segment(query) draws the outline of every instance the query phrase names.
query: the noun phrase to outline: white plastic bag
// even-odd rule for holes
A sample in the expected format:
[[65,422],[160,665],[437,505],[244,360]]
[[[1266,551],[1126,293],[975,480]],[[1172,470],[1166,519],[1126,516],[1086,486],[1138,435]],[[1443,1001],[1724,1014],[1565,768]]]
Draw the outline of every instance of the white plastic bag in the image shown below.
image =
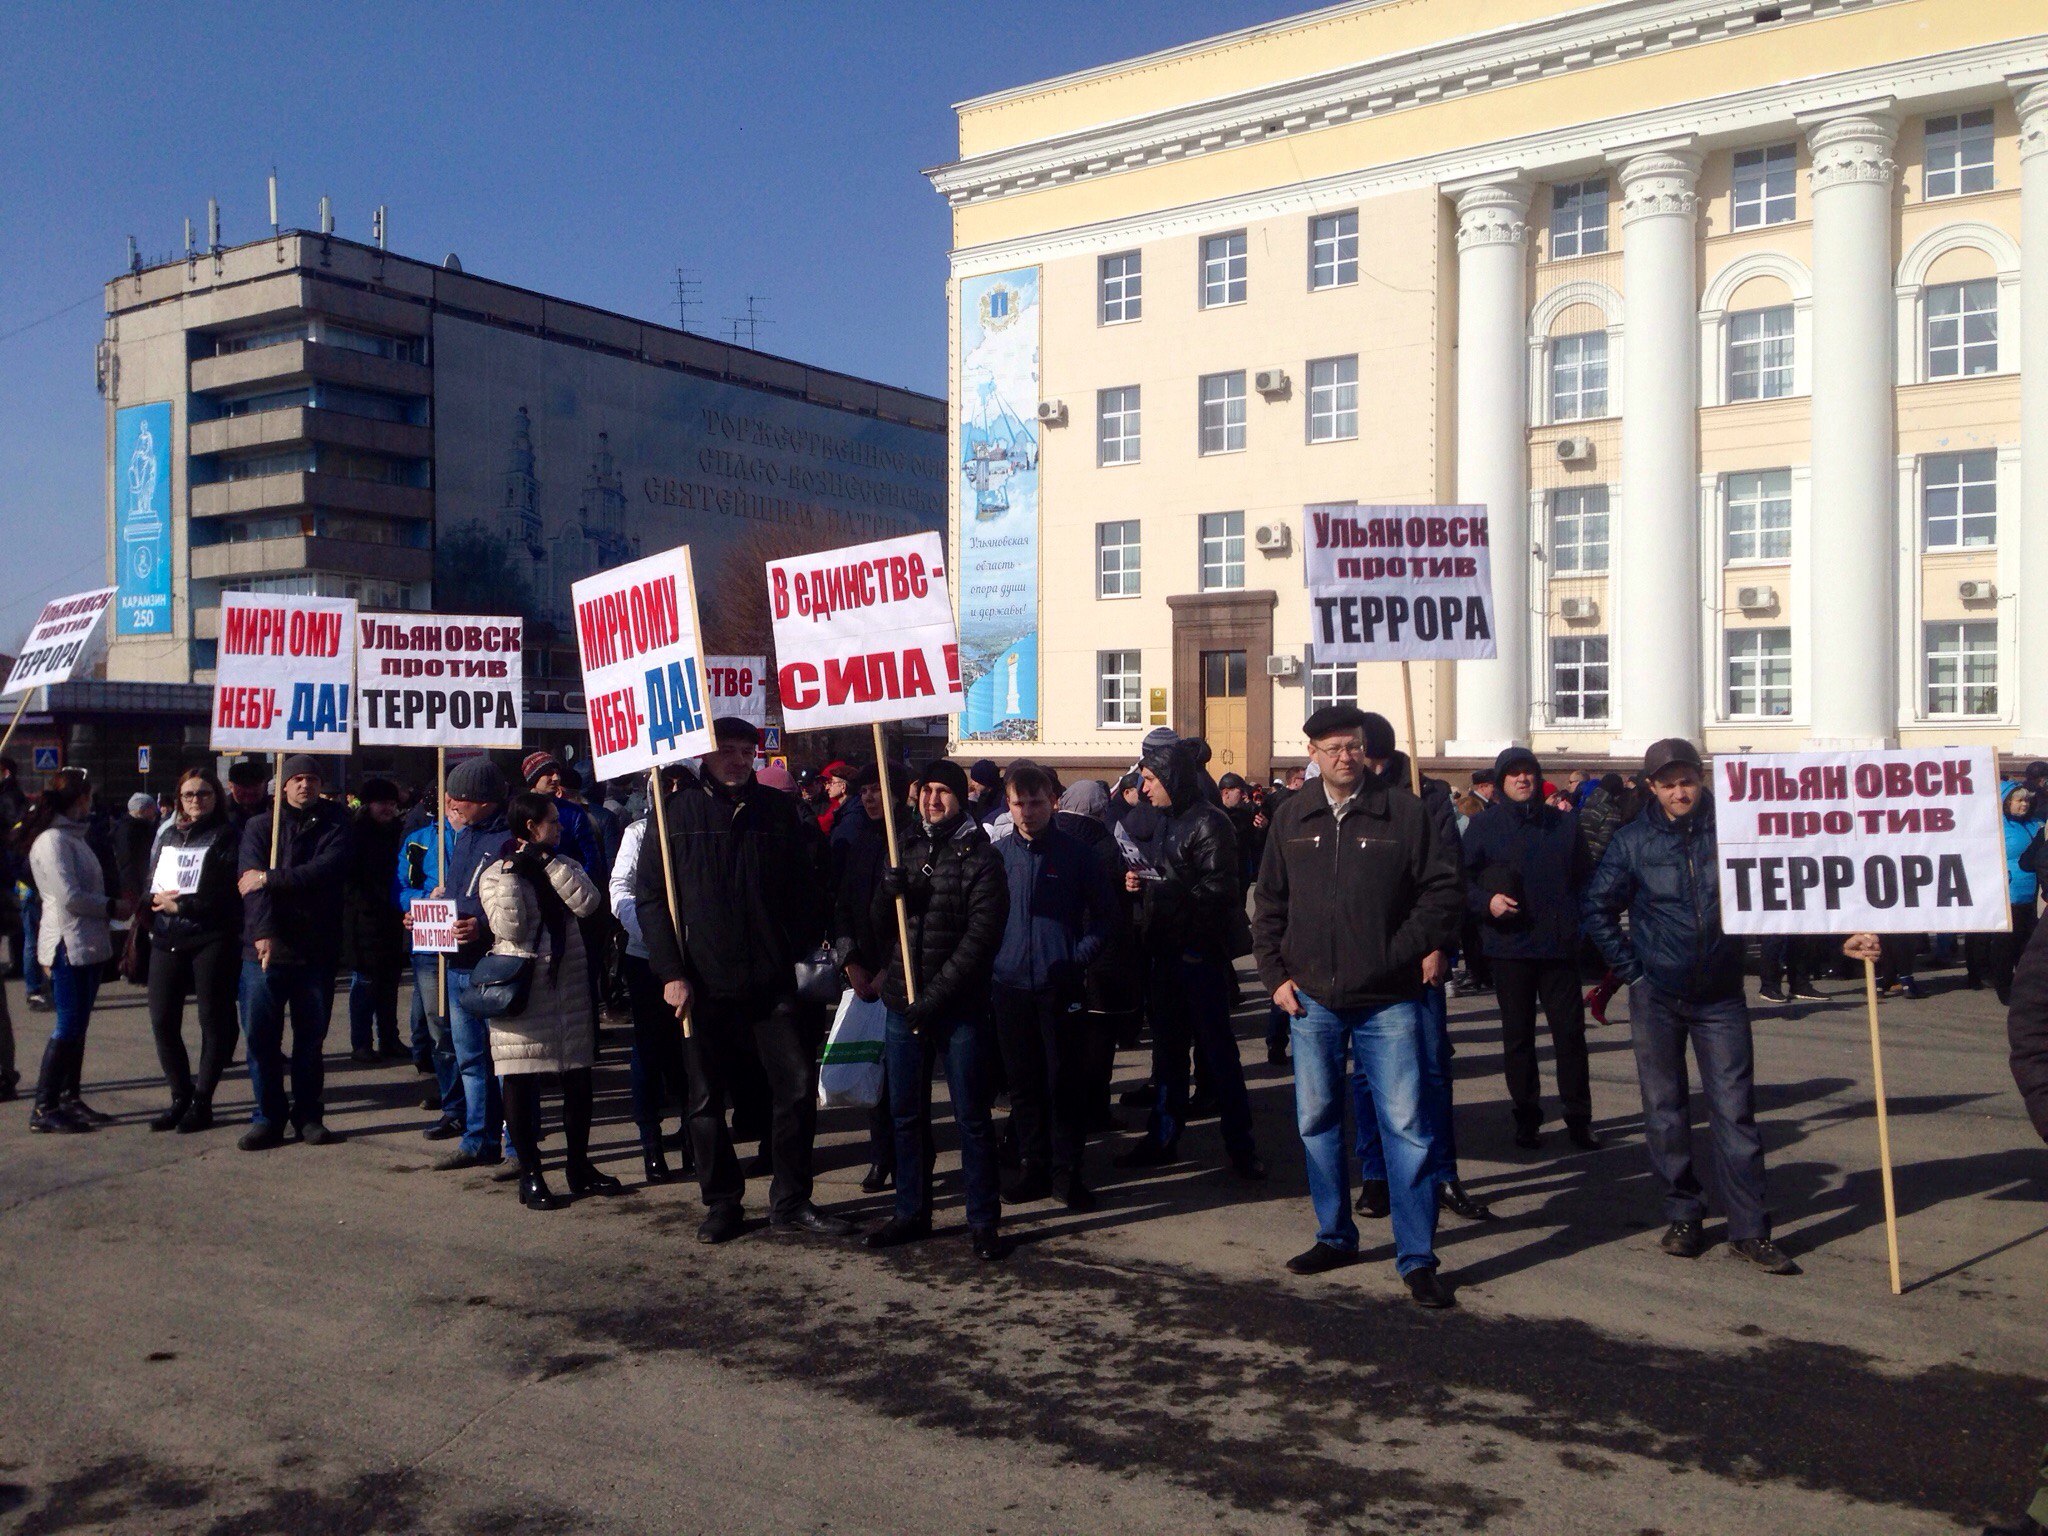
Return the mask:
[[881,1100],[884,1082],[883,1047],[886,1033],[887,1009],[883,1001],[864,1002],[849,988],[843,993],[821,1059],[818,1096],[820,1108],[871,1108]]

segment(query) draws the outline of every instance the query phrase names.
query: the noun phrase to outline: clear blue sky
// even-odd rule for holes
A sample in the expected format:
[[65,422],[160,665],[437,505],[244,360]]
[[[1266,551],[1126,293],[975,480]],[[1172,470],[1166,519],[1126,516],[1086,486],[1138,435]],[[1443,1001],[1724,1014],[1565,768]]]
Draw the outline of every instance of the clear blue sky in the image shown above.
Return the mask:
[[0,548],[0,650],[12,650],[40,600],[102,579],[104,420],[93,377],[102,283],[122,270],[130,233],[148,260],[180,252],[187,215],[203,237],[206,198],[220,197],[226,241],[255,239],[267,226],[265,175],[277,166],[284,224],[313,227],[321,193],[333,197],[340,233],[367,240],[371,208],[388,204],[394,250],[436,262],[453,250],[470,271],[647,318],[675,319],[671,281],[679,262],[704,282],[692,328],[711,330],[763,295],[762,348],[934,393],[944,390],[945,205],[918,172],[953,157],[953,101],[1308,9],[1306,0],[1039,1],[1035,4],[690,2],[671,4],[419,4],[9,5],[0,16]]

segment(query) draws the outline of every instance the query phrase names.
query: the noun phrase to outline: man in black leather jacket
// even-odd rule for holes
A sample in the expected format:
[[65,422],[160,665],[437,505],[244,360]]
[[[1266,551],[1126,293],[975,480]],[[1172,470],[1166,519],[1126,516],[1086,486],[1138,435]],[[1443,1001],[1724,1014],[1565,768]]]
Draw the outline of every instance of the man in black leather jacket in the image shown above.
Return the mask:
[[1151,870],[1127,872],[1125,889],[1142,894],[1140,930],[1147,971],[1148,1016],[1153,1029],[1155,1100],[1146,1137],[1115,1160],[1118,1167],[1151,1167],[1178,1161],[1178,1142],[1187,1114],[1190,1039],[1202,1053],[1219,1107],[1220,1128],[1231,1165],[1245,1179],[1262,1180],[1266,1172],[1254,1146],[1249,1101],[1230,1013],[1237,992],[1231,958],[1249,949],[1235,837],[1228,815],[1207,799],[1200,767],[1185,741],[1161,739],[1158,732],[1146,742],[1141,771],[1142,792],[1164,823],[1154,845],[1160,858]]
[[1665,1252],[1692,1259],[1702,1251],[1705,1199],[1693,1165],[1686,1044],[1691,1041],[1707,1103],[1720,1198],[1727,1210],[1730,1252],[1773,1274],[1797,1274],[1799,1269],[1771,1240],[1771,1219],[1765,1198],[1763,1145],[1754,1114],[1754,1055],[1740,943],[1722,931],[1713,809],[1699,753],[1688,740],[1673,738],[1653,743],[1642,770],[1651,795],[1641,814],[1615,833],[1584,895],[1584,925],[1612,969],[1630,988],[1631,1030],[1644,1109],[1646,1142],[1655,1172],[1665,1191]]

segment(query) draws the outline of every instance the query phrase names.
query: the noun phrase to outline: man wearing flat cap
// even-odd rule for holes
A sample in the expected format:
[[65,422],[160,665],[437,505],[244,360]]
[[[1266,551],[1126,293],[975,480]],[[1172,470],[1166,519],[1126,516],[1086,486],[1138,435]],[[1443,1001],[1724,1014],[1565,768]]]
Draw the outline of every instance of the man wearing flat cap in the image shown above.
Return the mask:
[[[242,985],[249,1068],[255,1103],[251,1126],[239,1143],[245,1151],[280,1145],[289,1124],[309,1146],[339,1139],[323,1124],[324,1048],[341,945],[349,834],[345,812],[321,797],[322,769],[318,757],[301,754],[283,760],[283,803],[275,864],[271,859],[273,809],[254,816],[242,831],[239,862],[245,938]],[[292,1032],[288,1090],[283,1038],[288,1016]]]
[[814,827],[806,827],[796,797],[758,784],[752,768],[760,733],[749,721],[728,715],[712,722],[716,748],[702,759],[702,777],[672,795],[664,809],[677,901],[673,912],[660,849],[644,849],[636,875],[636,908],[648,963],[672,1011],[688,1022],[685,1049],[690,1080],[688,1125],[706,1217],[698,1231],[700,1242],[721,1243],[742,1232],[745,1179],[725,1120],[747,1052],[756,1056],[768,1083],[772,1174],[770,1224],[774,1232],[814,1236],[851,1236],[852,1224],[821,1211],[812,1201],[816,1105],[812,1073],[813,1051],[804,1039],[795,969],[826,933],[827,881]]

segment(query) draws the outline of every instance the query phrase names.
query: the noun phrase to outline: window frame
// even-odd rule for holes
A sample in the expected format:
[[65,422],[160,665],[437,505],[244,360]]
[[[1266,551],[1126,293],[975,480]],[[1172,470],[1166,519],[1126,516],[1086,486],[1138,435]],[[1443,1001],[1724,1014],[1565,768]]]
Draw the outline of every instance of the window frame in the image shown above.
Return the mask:
[[[1311,216],[1309,235],[1309,291],[1316,292],[1355,285],[1359,282],[1360,226],[1358,210],[1354,208]],[[1326,243],[1331,247],[1328,262],[1322,259],[1321,252]],[[1319,276],[1326,266],[1330,274],[1326,280]],[[1324,225],[1336,226],[1325,236]],[[1340,226],[1347,219],[1349,224],[1348,232]],[[1344,253],[1347,240],[1350,252],[1348,259]],[[1349,277],[1344,274],[1348,265]]]
[[[1793,666],[1791,628],[1787,625],[1727,628],[1723,633],[1723,696],[1724,718],[1732,720],[1781,721],[1791,719],[1793,706]],[[1782,641],[1782,650],[1777,643],[1764,647],[1763,641]],[[1743,702],[1755,704],[1755,708],[1738,707]],[[1783,708],[1771,709],[1772,703],[1781,703]]]
[[[2000,281],[1996,276],[1945,283],[1928,284],[1923,286],[1921,313],[1922,380],[1929,382],[1983,377],[1999,372],[2000,346]],[[1989,317],[1989,336],[1972,341],[1969,336],[1969,320],[1978,317]],[[1936,314],[1936,295],[1954,295],[1957,307],[1950,313]],[[1955,354],[1956,366],[1953,371],[1936,371],[1936,352]],[[1936,344],[1936,325],[1953,324],[1954,340]],[[1974,351],[1980,355],[1988,348],[1988,366],[1973,369],[1969,365]],[[1972,309],[1968,301],[1974,296],[1989,301]]]
[[[1204,310],[1238,306],[1248,302],[1249,243],[1247,230],[1241,228],[1202,237],[1198,249],[1198,287],[1199,307]],[[1234,241],[1238,244],[1235,250],[1226,250],[1219,256],[1212,255],[1211,247]],[[1222,267],[1221,277],[1212,278],[1211,270],[1220,260]],[[1212,288],[1220,288],[1223,297],[1211,298]]]
[[[1358,705],[1359,689],[1359,662],[1326,662],[1312,664],[1309,668],[1305,691],[1307,707],[1304,718],[1329,705]],[[1349,689],[1343,686],[1345,673],[1349,675]]]
[[[1729,404],[1750,403],[1789,398],[1796,392],[1797,304],[1787,303],[1726,312],[1723,324],[1724,401]],[[1756,349],[1755,392],[1745,393],[1738,390],[1738,349]],[[1765,348],[1781,340],[1786,348],[1782,364],[1766,361]],[[1751,340],[1738,337],[1742,322],[1755,318],[1760,333]],[[1783,316],[1783,332],[1773,335],[1765,331],[1766,317]],[[1768,391],[1764,385],[1782,373],[1783,388]]]
[[[1999,625],[1996,619],[1978,619],[1924,621],[1921,626],[1922,706],[1926,719],[1999,719]],[[1969,659],[1989,656],[1990,682],[1969,682],[1966,670]],[[1936,682],[1935,666],[1945,659],[1953,660],[1957,669],[1953,681]],[[1953,653],[1936,650],[1936,632],[1954,631],[1957,645]],[[1972,711],[1967,707],[1971,690],[1989,690],[1988,707]],[[1939,709],[1936,702],[1938,690],[1953,694],[1954,709]],[[1988,645],[1970,645],[1973,630],[1978,640],[1988,631]]]
[[[1996,122],[1994,112],[1988,107],[1927,117],[1923,122],[1922,173],[1922,197],[1924,201],[1944,200],[1997,190],[1996,173]],[[1934,162],[1938,138],[1943,150],[1952,150],[1951,162],[1937,169]],[[1984,153],[1981,161],[1967,158],[1970,148],[1980,142]],[[1937,192],[1935,185],[1937,176],[1952,178],[1952,184]],[[1979,185],[1967,185],[1973,173],[1981,173]]]
[[[1945,452],[1923,455],[1920,461],[1920,535],[1923,553],[1955,553],[1997,549],[1999,540],[1999,470],[1997,449],[1982,449]],[[1936,491],[1954,490],[1956,498],[1954,510],[1940,519],[1955,524],[1956,543],[1935,543],[1932,536],[1935,516],[1929,505]],[[1971,511],[1966,504],[1970,489],[1988,487],[1990,505],[1988,511]],[[1973,520],[1989,519],[1991,525],[1990,538],[1978,543],[1969,542],[1967,525]],[[1953,464],[1956,478],[1937,482],[1935,473]],[[1968,473],[1977,459],[1983,462],[1984,472],[1981,478]]]
[[[1603,419],[1610,417],[1609,334],[1606,328],[1551,337],[1547,346],[1547,397],[1548,419],[1552,424]],[[1596,391],[1586,384],[1586,375],[1597,366],[1601,378]],[[1574,388],[1568,392],[1561,390],[1560,381],[1567,367],[1571,370]],[[1576,356],[1568,364],[1562,356],[1563,343],[1575,343]],[[1598,360],[1584,356],[1597,338]],[[1567,414],[1560,406],[1570,401],[1573,409]]]
[[[1134,518],[1104,520],[1096,523],[1096,595],[1099,600],[1129,600],[1142,596],[1142,521]],[[1130,530],[1128,539],[1120,538],[1113,544],[1109,539],[1110,530]],[[1113,550],[1117,552],[1117,569],[1112,573],[1107,567],[1107,556]],[[1108,590],[1113,577],[1120,590]]]
[[[1553,724],[1575,726],[1606,726],[1612,721],[1612,683],[1610,637],[1605,633],[1592,635],[1551,635],[1549,652],[1550,690]],[[1595,667],[1604,673],[1602,686],[1596,690],[1587,686],[1587,670]],[[1568,690],[1562,685],[1567,667],[1575,670],[1578,686]],[[1585,712],[1583,701],[1598,697],[1601,711],[1595,714]],[[1600,646],[1601,654],[1598,660],[1591,660],[1586,652],[1593,645]],[[1563,705],[1567,697],[1582,702],[1568,714]],[[1568,647],[1579,648],[1576,658],[1568,661],[1564,653]]]
[[[1097,390],[1097,467],[1121,467],[1139,462],[1142,449],[1142,403],[1141,386],[1135,385],[1115,386]],[[1113,439],[1109,432],[1112,416],[1119,429]],[[1108,457],[1112,441],[1116,444],[1117,457]],[[1117,396],[1117,407],[1113,412],[1109,406],[1111,396]]]
[[[1248,372],[1240,369],[1198,376],[1198,456],[1205,457],[1245,452],[1248,423]],[[1213,427],[1221,436],[1220,446],[1211,446],[1212,423],[1209,416],[1212,406],[1222,409],[1222,420]],[[1211,385],[1221,386],[1224,392],[1215,399],[1210,398]],[[1233,427],[1237,436],[1234,446],[1230,443]],[[1231,381],[1235,381],[1235,394],[1228,392]],[[1235,406],[1235,420],[1231,420],[1231,409]]]
[[[1358,354],[1349,354],[1310,359],[1305,370],[1309,384],[1304,394],[1306,442],[1311,445],[1334,442],[1355,441],[1358,437]],[[1316,383],[1316,369],[1327,365],[1332,371],[1332,378],[1325,384]],[[1331,423],[1331,431],[1319,436],[1317,426],[1319,418]],[[1342,403],[1342,391],[1351,391],[1348,411]],[[1338,376],[1344,365],[1349,365],[1350,375],[1348,381]],[[1318,403],[1327,396],[1327,409],[1319,411]],[[1350,431],[1341,430],[1348,415]]]
[[[1143,293],[1142,250],[1135,249],[1105,254],[1098,259],[1098,324],[1102,326],[1130,324],[1142,319]],[[1118,311],[1113,317],[1110,313],[1112,281],[1117,285],[1116,303]],[[1109,266],[1113,262],[1129,263],[1112,277]]]
[[[1203,592],[1244,590],[1246,579],[1245,515],[1242,510],[1199,514],[1198,520],[1198,590]],[[1229,579],[1234,571],[1236,580]]]
[[[1137,647],[1097,651],[1096,725],[1098,730],[1141,730],[1145,728],[1145,702],[1143,684],[1143,654]],[[1129,718],[1109,718],[1112,708]],[[1117,664],[1112,671],[1112,658]]]
[[[1738,231],[1763,228],[1797,221],[1797,144],[1787,142],[1734,151],[1731,163],[1731,228]],[[1755,173],[1746,189],[1744,159],[1753,157]],[[1781,168],[1785,181],[1783,191],[1773,190],[1773,177]],[[1755,196],[1745,197],[1745,191],[1753,191]],[[1744,217],[1748,209],[1754,216]]]
[[[1612,535],[1611,486],[1603,482],[1552,487],[1546,494],[1547,536],[1551,575],[1556,578],[1576,579],[1604,576],[1611,571]],[[1596,517],[1600,521],[1602,532],[1597,541],[1585,537],[1586,522]],[[1599,565],[1586,564],[1586,551],[1598,548]],[[1569,523],[1575,536],[1568,543],[1559,530]],[[1597,493],[1598,509],[1584,503]],[[1568,567],[1563,557],[1566,550],[1575,551]],[[1577,499],[1580,504],[1568,509],[1565,504],[1567,498]]]
[[[1608,176],[1600,175],[1573,182],[1552,184],[1548,226],[1548,259],[1555,261],[1608,253],[1611,244],[1612,190]],[[1599,223],[1589,225],[1584,216],[1584,209],[1590,205],[1594,188],[1598,188]],[[1571,194],[1569,206],[1573,221],[1568,229],[1562,220],[1567,207],[1566,194]],[[1571,243],[1571,250],[1561,249],[1567,238]]]
[[[1764,469],[1727,472],[1721,478],[1720,496],[1722,565],[1727,568],[1785,564],[1792,559],[1792,476],[1790,468],[1781,466]],[[1748,525],[1738,530],[1736,514],[1738,506],[1749,510]],[[1774,541],[1781,535],[1783,544],[1783,553],[1767,552],[1766,540]],[[1767,523],[1765,513],[1783,503],[1782,527],[1775,516]],[[1751,551],[1739,554],[1735,546],[1738,537],[1748,538]],[[1742,482],[1753,482],[1753,494],[1737,495],[1737,486]],[[1771,482],[1776,476],[1782,476],[1782,495]]]

